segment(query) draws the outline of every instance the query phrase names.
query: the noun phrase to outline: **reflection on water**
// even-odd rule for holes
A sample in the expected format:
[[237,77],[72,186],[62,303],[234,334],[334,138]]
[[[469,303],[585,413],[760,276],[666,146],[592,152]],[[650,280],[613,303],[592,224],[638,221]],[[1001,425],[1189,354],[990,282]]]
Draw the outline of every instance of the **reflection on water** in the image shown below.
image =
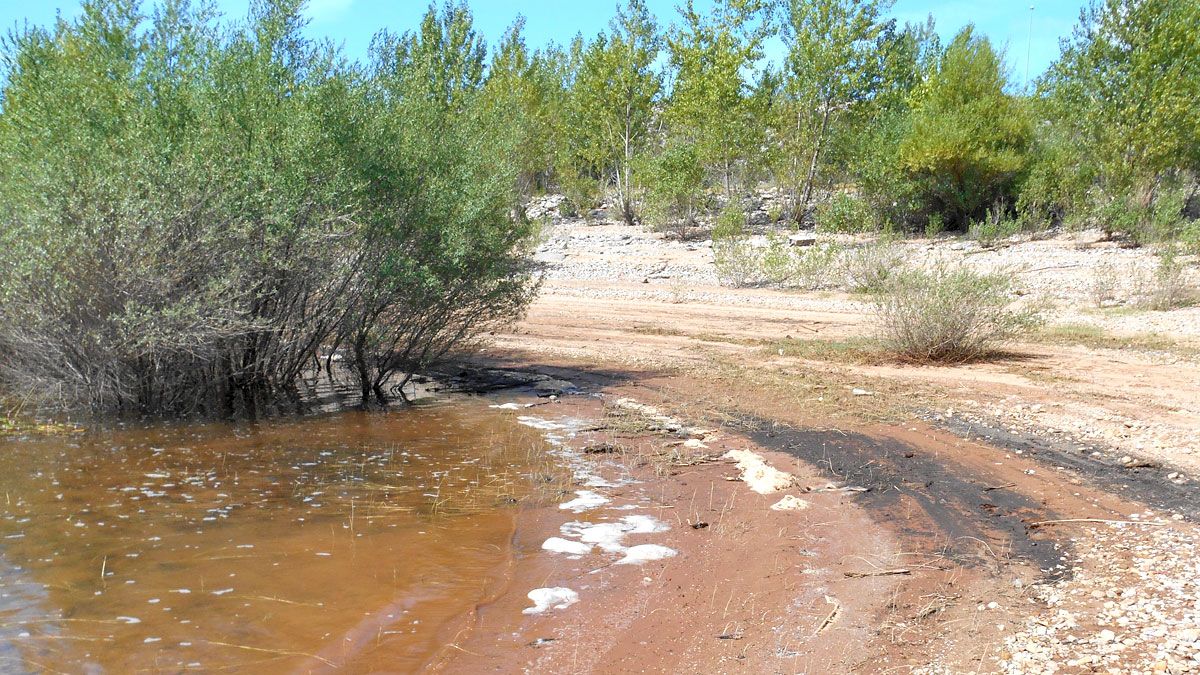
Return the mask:
[[0,439],[0,672],[65,672],[196,671],[307,672],[333,669],[407,671],[418,668],[439,645],[439,630],[484,596],[507,560],[513,513],[510,505],[528,494],[542,454],[539,436],[480,404],[457,401],[382,414],[352,414],[249,425],[195,425],[100,432],[77,438]]

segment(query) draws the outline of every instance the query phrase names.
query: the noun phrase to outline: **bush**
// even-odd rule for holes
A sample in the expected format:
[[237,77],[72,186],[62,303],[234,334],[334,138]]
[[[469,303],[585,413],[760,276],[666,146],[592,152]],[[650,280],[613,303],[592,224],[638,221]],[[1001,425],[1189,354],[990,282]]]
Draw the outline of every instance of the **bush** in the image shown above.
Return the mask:
[[927,211],[942,213],[947,224],[957,229],[964,229],[973,218],[982,218],[987,206],[999,200],[1014,201],[1016,183],[1025,167],[1027,150],[1033,138],[1033,126],[1027,111],[1021,102],[1004,91],[1007,82],[1002,60],[986,39],[976,36],[969,26],[959,33],[943,54],[940,64],[918,92],[910,128],[900,147],[900,163],[918,186]]
[[1011,283],[1007,276],[1000,274],[983,274],[959,267],[937,266],[931,269],[904,269],[891,276],[876,300],[875,308],[879,324],[879,337],[885,349],[906,360],[918,363],[961,363],[985,357],[1012,340],[1026,333],[1036,325],[1036,317],[1032,313],[1011,308],[1009,295]]
[[101,413],[255,415],[271,406],[300,404],[300,389],[318,354],[344,349],[349,378],[362,388],[363,403],[387,399],[386,382],[409,375],[523,309],[535,287],[525,249],[533,228],[509,219],[516,173],[509,148],[492,132],[501,113],[474,104],[484,73],[482,43],[460,45],[445,36],[471,35],[469,14],[459,6],[431,13],[419,33],[382,37],[370,68],[346,63],[333,47],[304,39],[301,2],[255,2],[248,22],[220,27],[207,7],[174,2],[143,14],[135,2],[88,2],[77,20],[62,19],[51,29],[27,28],[6,40],[0,136],[0,372],[5,387],[60,407],[85,407]]
[[878,227],[872,208],[863,199],[843,193],[838,193],[828,200],[819,205],[816,210],[816,229],[821,232],[840,233],[859,233],[876,231]]
[[704,171],[699,161],[695,147],[690,144],[675,143],[667,146],[661,153],[645,162],[640,172],[647,187],[645,193],[645,212],[649,223],[656,229],[674,230],[682,236],[688,227],[695,225],[697,209],[702,196]]
[[1135,294],[1139,306],[1156,311],[1164,311],[1192,305],[1197,301],[1197,290],[1188,277],[1188,271],[1179,259],[1175,245],[1169,245],[1159,255],[1159,263],[1150,277],[1138,280]]
[[713,243],[714,267],[721,284],[736,288],[750,287],[761,283],[761,254],[746,237],[739,236],[735,237],[714,238]]
[[746,213],[737,202],[729,202],[718,215],[713,228],[712,236],[713,242],[744,238],[746,234]]
[[836,246],[791,247],[787,238],[777,233],[771,233],[759,244],[744,236],[713,239],[714,262],[718,277],[723,284],[735,287],[767,286],[811,290],[834,287],[838,277],[833,273],[842,251]]
[[1002,240],[1012,237],[1025,229],[1022,221],[1009,215],[1001,203],[993,206],[983,220],[973,221],[968,228],[968,236],[976,240],[981,246],[990,247]]
[[903,269],[905,262],[904,252],[890,240],[882,239],[878,242],[848,250],[843,259],[843,266],[846,286],[848,290],[859,293],[876,294],[884,290],[892,276],[899,270]]
[[932,238],[948,231],[943,218],[940,213],[935,212],[930,214],[924,228],[924,232],[925,236]]

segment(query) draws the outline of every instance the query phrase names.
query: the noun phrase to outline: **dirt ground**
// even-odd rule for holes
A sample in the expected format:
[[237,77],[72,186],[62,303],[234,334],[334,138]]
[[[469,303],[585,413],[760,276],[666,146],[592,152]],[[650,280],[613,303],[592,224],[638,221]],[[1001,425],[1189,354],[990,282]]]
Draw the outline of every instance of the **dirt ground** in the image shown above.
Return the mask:
[[[622,447],[619,455],[588,458],[635,481],[606,491],[612,508],[638,506],[671,526],[658,540],[678,555],[638,566],[572,559],[540,549],[574,514],[552,507],[527,511],[514,539],[518,557],[509,585],[454,634],[440,664],[448,672],[954,672],[1200,672],[1200,565],[1175,553],[1196,548],[1200,495],[1200,365],[1192,332],[1170,326],[1196,323],[1193,309],[1144,317],[1115,313],[1106,329],[1129,340],[1043,340],[1015,346],[1006,358],[959,367],[917,367],[860,358],[840,346],[871,335],[871,311],[861,299],[843,294],[726,289],[705,281],[712,254],[705,247],[619,226],[594,226],[561,222],[547,245],[551,269],[540,297],[520,324],[494,339],[484,361],[569,379],[588,395],[565,397],[537,413],[595,420],[594,429],[569,440],[579,448],[602,441]],[[711,429],[697,454],[680,457],[681,436],[620,428],[609,423],[612,402],[624,396],[654,406],[685,423]],[[755,495],[721,453],[750,448],[796,480],[779,494]],[[579,592],[577,604],[533,616],[522,614],[528,589],[567,586]],[[1058,243],[1031,242],[1011,255],[1036,259]],[[776,511],[769,507],[788,494],[808,503],[802,511]],[[609,266],[613,240],[627,247]],[[1088,321],[1103,323],[1109,315],[1087,313]]]

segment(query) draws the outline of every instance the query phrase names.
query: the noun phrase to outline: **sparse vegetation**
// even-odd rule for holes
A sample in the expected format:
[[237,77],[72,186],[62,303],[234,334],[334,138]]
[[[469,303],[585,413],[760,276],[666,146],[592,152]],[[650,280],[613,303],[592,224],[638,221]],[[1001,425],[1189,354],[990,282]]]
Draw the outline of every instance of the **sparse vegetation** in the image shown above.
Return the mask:
[[1169,246],[1159,253],[1157,266],[1152,273],[1138,280],[1135,296],[1140,307],[1156,311],[1165,311],[1195,304],[1200,293],[1189,276],[1189,272],[1179,258],[1178,252],[1174,246]]
[[846,288],[853,292],[871,294],[876,294],[884,291],[890,279],[897,271],[903,269],[906,260],[903,250],[889,238],[882,238],[874,242],[846,250],[843,256],[843,262]]
[[899,358],[916,363],[963,363],[991,355],[1011,341],[1028,333],[1038,322],[1033,312],[1012,307],[1010,276],[1002,274],[982,274],[965,268],[940,265],[929,269],[909,268],[899,271],[890,278],[875,302],[880,342],[885,349]]

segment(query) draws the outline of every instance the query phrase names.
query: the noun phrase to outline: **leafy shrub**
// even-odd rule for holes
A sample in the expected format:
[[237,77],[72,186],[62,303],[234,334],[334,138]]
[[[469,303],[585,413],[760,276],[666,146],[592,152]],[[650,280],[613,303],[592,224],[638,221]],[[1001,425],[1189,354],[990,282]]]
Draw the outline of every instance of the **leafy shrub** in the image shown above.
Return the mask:
[[904,252],[889,239],[881,239],[880,241],[851,249],[843,256],[843,266],[846,286],[851,292],[874,294],[882,292],[886,287],[893,274],[904,267],[905,259]]
[[925,236],[930,237],[935,237],[947,231],[943,216],[939,213],[935,212],[930,214],[926,223],[924,230]]
[[701,165],[694,144],[673,143],[668,145],[663,151],[645,162],[641,172],[647,187],[645,194],[645,212],[649,223],[657,229],[672,229],[682,235],[687,228],[695,224],[696,213],[703,187],[704,171]]
[[1024,229],[1023,224],[1020,219],[1011,217],[1006,211],[1002,204],[996,204],[989,210],[987,215],[983,220],[973,221],[968,228],[968,236],[974,239],[983,246],[988,247],[993,246],[998,242],[1016,235]]
[[816,227],[818,231],[836,233],[859,233],[878,230],[875,218],[870,206],[861,198],[843,193],[838,193],[828,200],[819,205],[816,210]]
[[1175,245],[1168,245],[1159,255],[1159,262],[1153,273],[1146,278],[1139,279],[1135,293],[1140,307],[1156,311],[1166,311],[1195,304],[1197,297],[1197,289],[1188,277],[1188,271],[1179,256]]
[[0,123],[0,377],[6,387],[56,407],[87,408],[99,413],[249,415],[301,401],[302,378],[319,352],[345,351],[348,379],[360,386],[364,403],[386,400],[389,378],[405,379],[456,346],[522,311],[535,288],[525,251],[533,228],[509,218],[517,175],[504,134],[493,134],[500,113],[477,105],[486,54],[462,5],[431,11],[418,33],[380,36],[373,64],[348,64],[333,46],[305,39],[302,2],[255,2],[248,21],[221,27],[205,3],[166,2],[143,14],[136,2],[85,2],[80,17],[16,31],[4,43],[5,74]]
[[712,236],[713,242],[742,238],[746,236],[746,214],[739,204],[730,201],[718,215],[713,228]]
[[747,236],[713,237],[714,262],[718,276],[723,284],[735,287],[768,286],[812,290],[834,286],[837,276],[833,272],[840,257],[840,248],[832,246],[792,247],[787,238],[777,233],[769,233],[765,242],[756,242]]
[[561,215],[569,218],[586,217],[590,211],[599,205],[601,191],[599,182],[590,176],[566,174],[559,176],[559,188],[564,197],[559,207]]
[[1017,180],[1025,167],[1027,150],[1033,138],[1033,125],[1023,104],[1005,92],[1006,78],[1001,57],[996,53],[987,39],[976,35],[967,27],[955,37],[944,53],[938,67],[918,92],[910,130],[900,146],[900,163],[918,185],[928,211],[942,213],[948,225],[958,229],[964,228],[972,218],[981,218],[987,206],[1001,199],[1012,201]]
[[899,271],[890,277],[875,303],[880,339],[885,349],[906,360],[921,363],[961,363],[984,357],[1033,328],[1037,319],[1032,313],[1011,308],[1009,294],[1012,282],[1003,274],[983,274],[965,268],[944,266],[927,269],[910,268]]
[[750,287],[761,283],[761,253],[746,236],[735,236],[734,237],[714,238],[713,243],[714,267],[720,282],[724,285],[736,288]]

